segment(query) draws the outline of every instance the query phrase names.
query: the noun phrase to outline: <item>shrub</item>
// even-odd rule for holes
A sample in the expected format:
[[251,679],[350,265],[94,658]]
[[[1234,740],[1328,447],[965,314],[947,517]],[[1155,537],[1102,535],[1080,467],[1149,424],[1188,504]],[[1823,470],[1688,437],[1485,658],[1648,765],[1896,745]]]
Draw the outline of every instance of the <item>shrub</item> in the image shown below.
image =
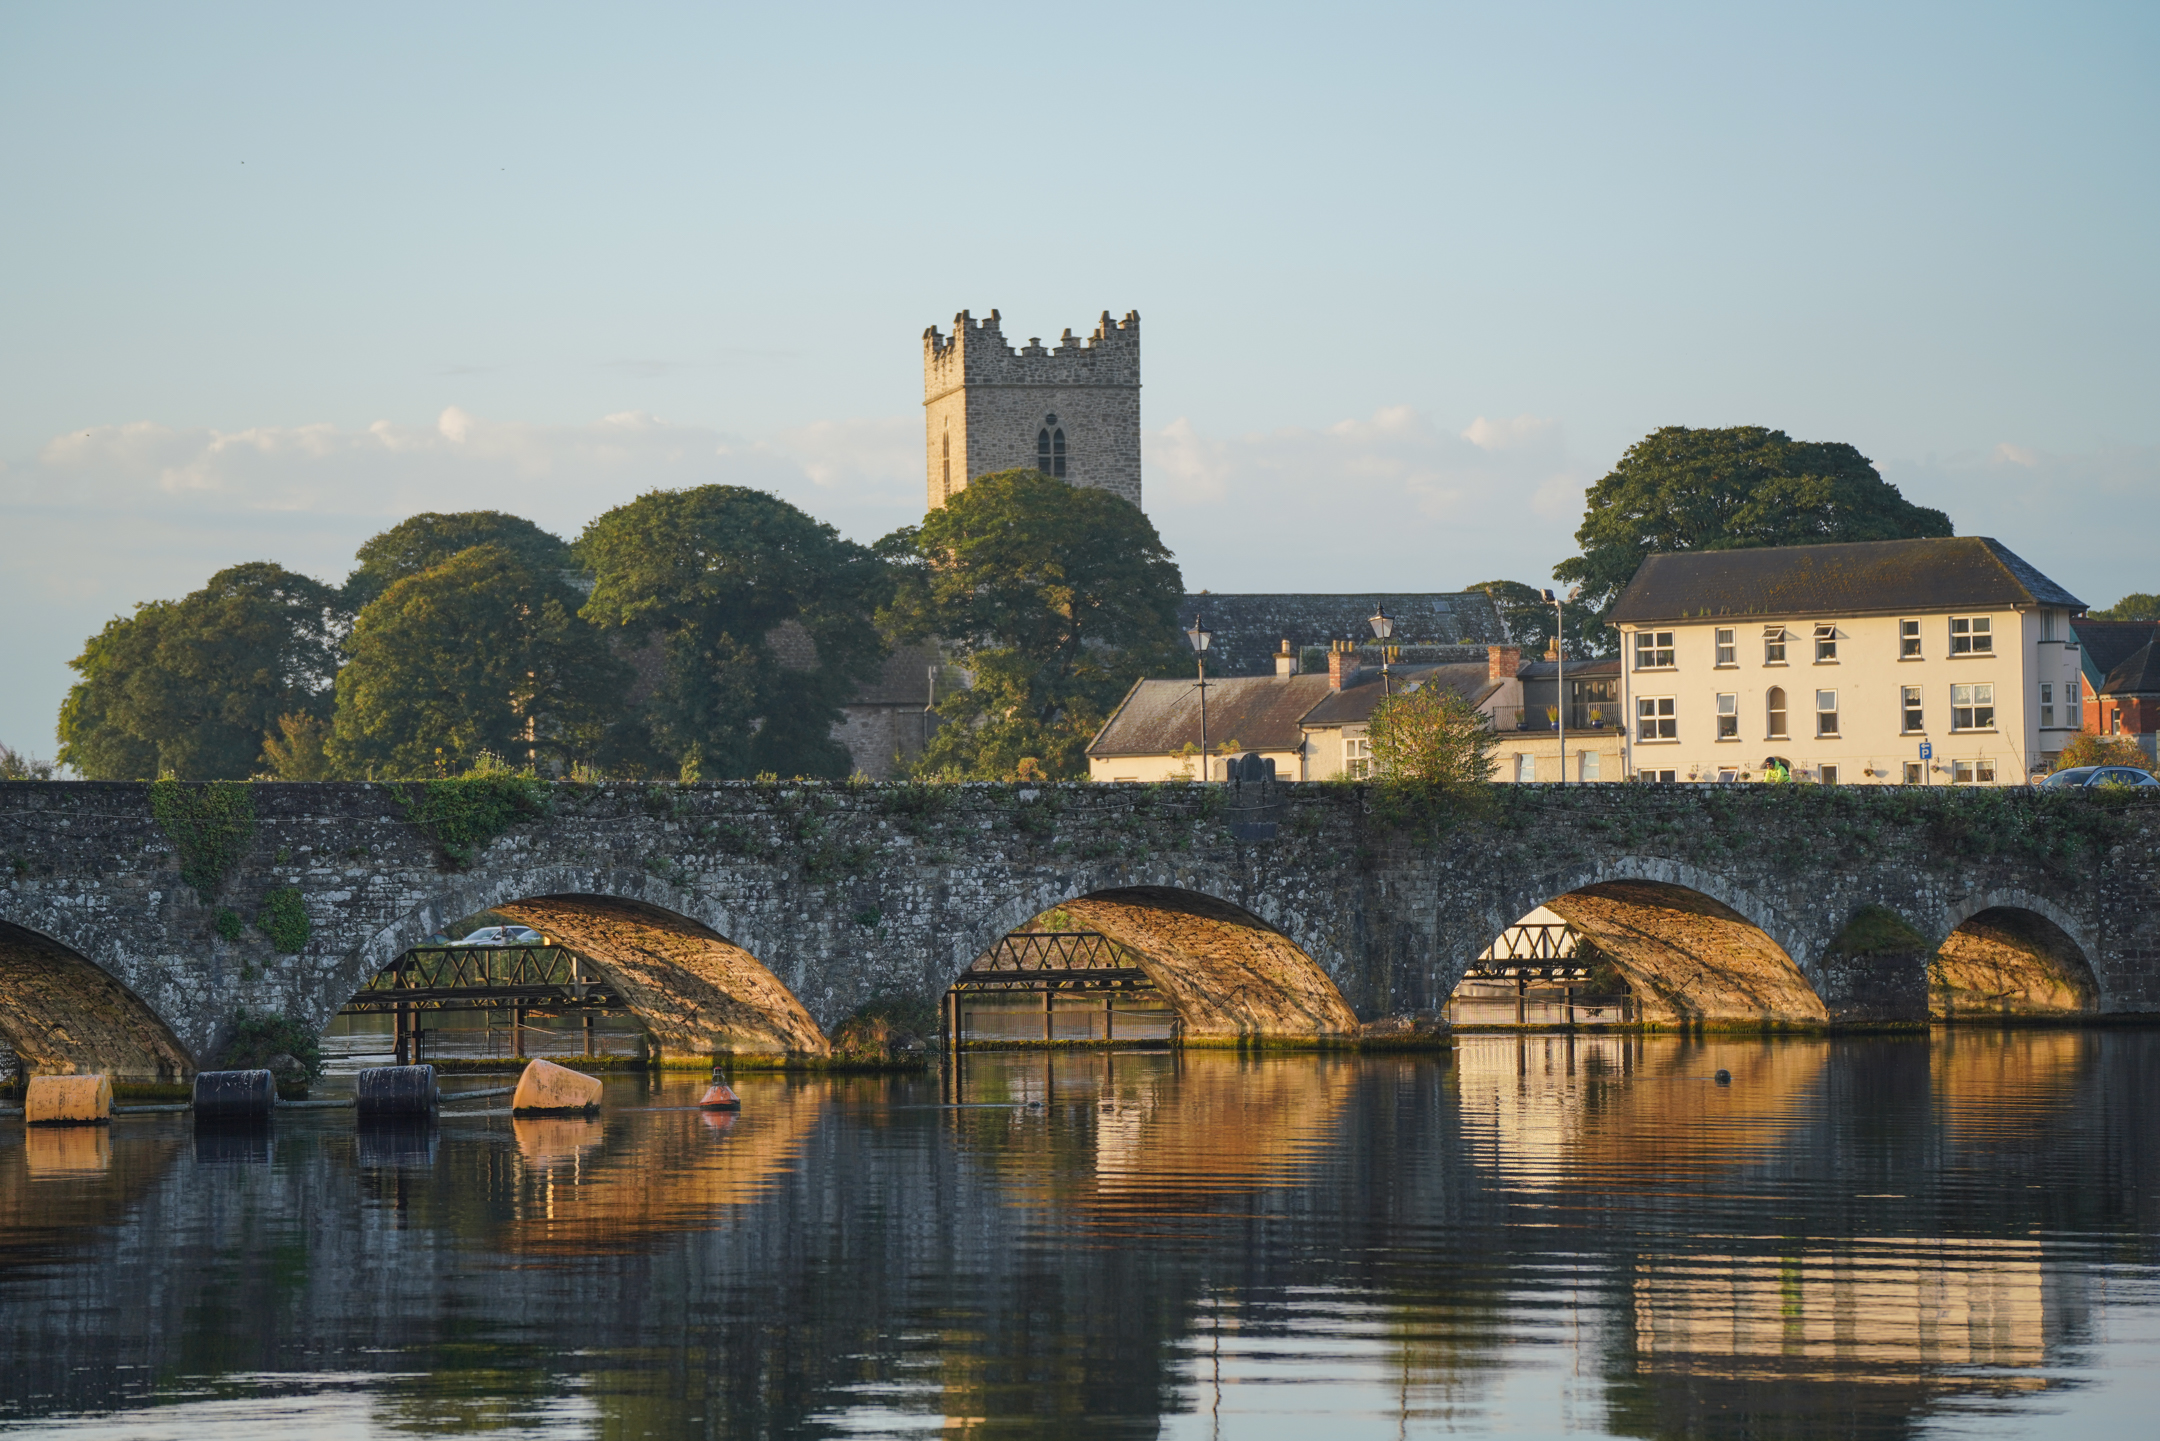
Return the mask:
[[2153,762],[2133,739],[2121,736],[2084,733],[2074,739],[2057,758],[2054,769],[2058,771],[2072,767],[2095,766],[2120,766],[2153,771]]
[[285,887],[268,892],[263,898],[256,917],[256,927],[281,954],[296,954],[305,948],[310,934],[310,923],[301,892],[295,887]]
[[323,1058],[317,1033],[303,1022],[276,1012],[253,1012],[243,1007],[235,1013],[232,1032],[217,1054],[216,1069],[256,1069],[270,1067],[273,1060],[287,1056],[298,1062],[310,1080],[320,1077],[323,1069]]

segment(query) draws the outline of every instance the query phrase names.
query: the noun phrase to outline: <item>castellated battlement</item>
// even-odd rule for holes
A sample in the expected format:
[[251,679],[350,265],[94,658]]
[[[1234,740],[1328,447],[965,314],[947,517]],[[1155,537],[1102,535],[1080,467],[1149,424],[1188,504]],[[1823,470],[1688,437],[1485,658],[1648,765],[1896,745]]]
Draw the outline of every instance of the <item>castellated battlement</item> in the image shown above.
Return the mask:
[[966,310],[956,315],[950,337],[932,325],[923,335],[925,403],[965,385],[1084,386],[1138,386],[1140,382],[1139,347],[1139,315],[1130,310],[1120,322],[1104,311],[1093,334],[1083,341],[1066,328],[1054,349],[1045,347],[1037,337],[1016,350],[1003,336],[999,311],[993,309],[985,319],[976,322]]

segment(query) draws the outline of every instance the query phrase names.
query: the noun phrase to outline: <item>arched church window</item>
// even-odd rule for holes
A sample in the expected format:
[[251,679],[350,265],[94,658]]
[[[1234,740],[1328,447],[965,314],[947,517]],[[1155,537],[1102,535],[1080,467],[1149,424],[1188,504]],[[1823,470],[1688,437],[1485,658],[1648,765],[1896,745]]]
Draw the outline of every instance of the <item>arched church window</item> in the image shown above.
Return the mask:
[[1044,424],[1038,434],[1038,468],[1042,473],[1061,478],[1067,476],[1067,448],[1065,435],[1058,422],[1057,416],[1053,413],[1046,416]]

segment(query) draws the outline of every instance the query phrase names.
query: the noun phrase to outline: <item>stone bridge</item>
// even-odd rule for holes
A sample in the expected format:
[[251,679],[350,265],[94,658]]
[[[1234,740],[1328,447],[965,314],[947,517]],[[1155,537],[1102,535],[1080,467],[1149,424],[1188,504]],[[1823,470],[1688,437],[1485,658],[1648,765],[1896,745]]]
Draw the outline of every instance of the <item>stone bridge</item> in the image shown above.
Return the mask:
[[1821,787],[1497,786],[1416,802],[1354,785],[553,785],[505,780],[380,785],[0,783],[0,1038],[32,1071],[104,1070],[122,1078],[179,1078],[212,1059],[242,1012],[281,1012],[319,1028],[376,972],[430,934],[486,908],[555,934],[606,971],[666,1053],[822,1056],[832,1027],[867,1003],[901,996],[933,1001],[1000,935],[1055,907],[1137,951],[1194,1042],[1338,1042],[1427,1031],[1468,963],[1502,928],[1544,903],[1592,937],[1634,983],[1650,1018],[1680,1024],[1793,1026],[1924,1022],[1933,1015],[2160,1012],[2160,806],[2144,795]]

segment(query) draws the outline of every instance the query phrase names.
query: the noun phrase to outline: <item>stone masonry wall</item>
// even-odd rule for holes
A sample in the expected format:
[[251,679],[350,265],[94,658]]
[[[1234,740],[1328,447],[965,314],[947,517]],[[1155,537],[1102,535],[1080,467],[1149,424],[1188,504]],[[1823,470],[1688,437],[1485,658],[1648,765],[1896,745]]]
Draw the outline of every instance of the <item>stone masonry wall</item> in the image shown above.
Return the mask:
[[[1160,964],[1223,967],[1191,989],[1238,1000],[1217,1010],[1254,1035],[1320,1035],[1337,1027],[1289,960],[1301,953],[1361,1025],[1437,1014],[1470,958],[1536,904],[1576,893],[1651,899],[1631,914],[1603,905],[1600,924],[1657,932],[1671,896],[1703,896],[1762,933],[1733,954],[1783,952],[1833,1017],[1866,1020],[1828,956],[1843,927],[1866,905],[1894,910],[1934,949],[1966,919],[2007,908],[2046,918],[2089,959],[2102,1012],[2160,1011],[2160,806],[2146,797],[1782,787],[1503,786],[1422,813],[1355,785],[947,787],[849,785],[552,786],[549,814],[516,824],[459,868],[412,822],[390,786],[255,785],[253,841],[208,904],[179,880],[176,853],[138,784],[0,782],[0,922],[80,956],[118,986],[79,1005],[143,1009],[108,1033],[170,1034],[197,1063],[213,1053],[241,1006],[325,1023],[366,979],[431,932],[481,909],[530,903],[585,915],[647,990],[686,996],[667,1030],[677,1048],[756,1049],[726,1013],[745,998],[734,988],[767,973],[802,1009],[762,1023],[763,1046],[817,1050],[814,1035],[882,994],[934,998],[1002,934],[1056,904],[1116,891],[1136,937],[1153,930],[1177,943]],[[298,889],[311,925],[299,955],[278,955],[257,929],[220,939],[218,909],[252,919],[271,890]],[[1204,946],[1143,915],[1155,893],[1164,916],[1250,917],[1251,939],[1240,954],[1233,926],[1210,925]],[[1309,994],[1271,1007],[1250,981],[1287,976]],[[1713,932],[1668,937],[1706,964],[1721,961]],[[0,1029],[38,1025],[0,1009]]]

